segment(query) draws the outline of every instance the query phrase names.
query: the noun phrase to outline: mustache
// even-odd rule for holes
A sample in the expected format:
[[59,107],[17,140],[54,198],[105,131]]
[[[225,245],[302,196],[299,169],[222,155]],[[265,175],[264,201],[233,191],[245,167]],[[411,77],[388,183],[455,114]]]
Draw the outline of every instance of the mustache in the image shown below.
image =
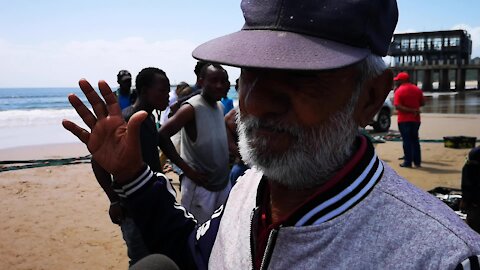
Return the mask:
[[254,131],[258,129],[264,129],[275,132],[283,133],[287,133],[293,136],[298,137],[302,131],[302,127],[292,124],[288,124],[282,121],[273,119],[261,119],[250,115],[248,116],[240,116],[240,114],[237,114],[236,121],[238,126],[242,125],[245,131],[250,134]]

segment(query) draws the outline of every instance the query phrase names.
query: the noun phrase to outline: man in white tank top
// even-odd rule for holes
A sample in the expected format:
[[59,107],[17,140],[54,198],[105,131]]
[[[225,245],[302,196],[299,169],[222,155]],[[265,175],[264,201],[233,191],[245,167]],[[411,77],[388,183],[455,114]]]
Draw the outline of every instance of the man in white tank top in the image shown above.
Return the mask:
[[227,73],[220,65],[207,64],[201,71],[199,83],[202,87],[202,93],[192,97],[184,103],[176,113],[169,120],[165,122],[160,131],[161,136],[169,137],[181,130],[181,149],[179,154],[172,148],[167,146],[162,148],[167,156],[185,172],[181,179],[182,205],[195,216],[198,222],[203,222],[209,219],[215,209],[225,202],[231,187],[228,180],[228,148],[226,130],[223,114],[223,107],[219,101],[222,97],[226,96],[229,87]]

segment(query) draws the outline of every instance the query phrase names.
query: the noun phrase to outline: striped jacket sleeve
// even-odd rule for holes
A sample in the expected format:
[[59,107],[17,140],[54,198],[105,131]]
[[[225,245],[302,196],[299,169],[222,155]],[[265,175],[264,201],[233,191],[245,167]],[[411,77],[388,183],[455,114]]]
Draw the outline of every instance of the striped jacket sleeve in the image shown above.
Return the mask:
[[455,270],[480,270],[480,266],[479,261],[480,255],[476,255],[474,256],[470,256],[456,267]]
[[182,269],[207,269],[209,257],[214,243],[223,212],[223,206],[213,213],[211,220],[198,225],[192,214],[176,202],[176,192],[167,177],[160,173],[154,173],[147,165],[132,182],[124,185],[114,185],[114,190],[122,199],[129,215],[133,218],[141,232],[146,245],[151,253],[160,253],[169,257]]

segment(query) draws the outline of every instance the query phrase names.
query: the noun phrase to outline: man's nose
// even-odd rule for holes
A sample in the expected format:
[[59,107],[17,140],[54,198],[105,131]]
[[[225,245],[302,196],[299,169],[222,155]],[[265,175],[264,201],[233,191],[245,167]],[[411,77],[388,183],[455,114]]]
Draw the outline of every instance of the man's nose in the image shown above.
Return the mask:
[[217,89],[224,89],[225,87],[225,83],[220,81],[216,82],[215,81],[214,87]]
[[284,92],[277,88],[274,82],[267,77],[257,76],[253,81],[241,84],[239,91],[239,97],[240,109],[244,113],[252,115],[261,118],[277,118],[284,113],[288,111],[289,105],[289,101],[288,96]]

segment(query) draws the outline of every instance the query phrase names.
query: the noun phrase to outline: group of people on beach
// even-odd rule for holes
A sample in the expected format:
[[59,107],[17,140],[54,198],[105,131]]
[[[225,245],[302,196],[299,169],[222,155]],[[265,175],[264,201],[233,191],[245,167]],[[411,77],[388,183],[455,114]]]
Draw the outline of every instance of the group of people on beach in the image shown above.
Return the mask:
[[[88,146],[97,180],[104,176],[108,181],[101,183],[112,202],[111,212],[117,211],[120,204],[125,212],[111,214],[113,222],[121,223],[131,258],[141,258],[130,269],[479,269],[480,236],[472,230],[450,209],[439,200],[413,186],[378,158],[370,141],[360,133],[359,127],[365,127],[382,105],[393,84],[393,75],[381,58],[386,55],[398,17],[397,0],[329,1],[325,0],[287,1],[269,0],[243,0],[241,5],[245,21],[242,30],[204,43],[194,50],[193,57],[206,63],[201,69],[192,93],[157,130],[152,114],[153,110],[165,110],[168,105],[169,81],[165,72],[156,68],[145,68],[136,77],[137,100],[131,106],[121,110],[118,98],[104,81],[99,82],[100,97],[85,79],[78,82],[92,107],[93,113],[73,94],[68,99],[90,130],[86,130],[65,119],[62,124]],[[227,72],[219,64],[242,68],[238,84],[239,108],[227,119],[228,127],[235,126],[234,134],[228,134],[220,102],[229,87]],[[159,166],[157,146],[183,171],[181,205],[176,202],[174,188]],[[228,157],[230,148],[237,149],[243,162],[251,167],[236,181],[233,190],[228,179]],[[170,138],[180,131],[180,154]],[[236,145],[229,148],[228,137],[237,138]]]
[[[236,158],[238,163],[238,153],[236,128],[229,128],[236,111],[220,102],[226,99],[230,84],[226,70],[221,65],[198,61],[194,71],[197,77],[195,84],[191,87],[185,82],[178,84],[174,92],[170,91],[170,84],[166,73],[160,69],[151,67],[142,69],[136,77],[135,82],[136,89],[132,90],[132,78],[130,72],[122,70],[117,74],[118,89],[115,93],[117,101],[122,111],[122,116],[126,122],[138,111],[144,111],[149,114],[140,127],[140,148],[143,162],[154,172],[163,173],[171,170],[171,166],[162,159],[159,150],[179,169],[181,188],[181,206],[200,223],[207,221],[218,207],[224,204],[235,181],[247,168],[234,169],[235,178],[230,177],[230,166],[229,161]],[[151,253],[144,243],[141,233],[131,216],[122,203],[122,195],[116,193],[112,185],[112,175],[92,158],[91,163],[96,179],[107,195],[110,201],[109,214],[112,222],[120,226],[127,247],[131,265]]]

